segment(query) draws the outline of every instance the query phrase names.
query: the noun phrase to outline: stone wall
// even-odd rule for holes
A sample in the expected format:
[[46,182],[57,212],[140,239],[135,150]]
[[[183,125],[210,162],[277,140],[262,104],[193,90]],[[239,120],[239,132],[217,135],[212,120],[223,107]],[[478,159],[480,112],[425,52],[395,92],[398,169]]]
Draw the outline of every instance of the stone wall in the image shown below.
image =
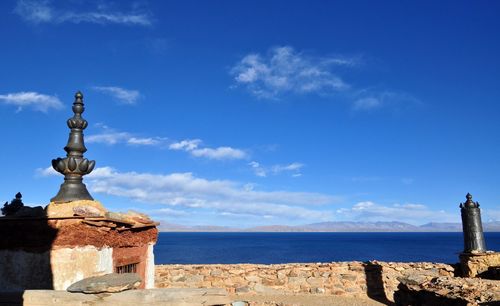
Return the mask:
[[494,274],[493,269],[500,269],[500,252],[488,252],[486,253],[464,253],[460,254],[460,260],[463,273],[463,276],[468,277],[473,277],[496,278]]
[[300,264],[285,264],[263,265],[254,264],[212,265],[156,265],[156,288],[224,288],[228,293],[245,294],[316,294],[361,297],[368,297],[381,301],[393,300],[393,296],[399,284],[398,277],[403,277],[417,273],[432,276],[453,276],[455,272],[455,267],[447,264],[423,263],[400,263],[371,261],[372,262],[344,262]]

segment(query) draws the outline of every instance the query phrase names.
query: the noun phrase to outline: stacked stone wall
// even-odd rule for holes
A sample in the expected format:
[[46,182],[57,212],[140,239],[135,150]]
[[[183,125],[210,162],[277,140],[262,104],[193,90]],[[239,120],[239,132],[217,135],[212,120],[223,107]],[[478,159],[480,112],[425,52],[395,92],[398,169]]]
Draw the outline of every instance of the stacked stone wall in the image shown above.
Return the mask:
[[451,265],[431,263],[400,263],[371,261],[373,262],[347,262],[263,265],[257,264],[240,264],[190,265],[157,265],[155,278],[156,288],[223,288],[230,294],[308,294],[333,295],[359,297],[368,297],[382,301],[387,300],[392,301],[394,292],[398,290],[399,283],[398,278],[418,273],[434,277],[445,276],[453,276],[455,272],[455,267]]
[[500,279],[500,275],[498,275],[500,270],[500,252],[489,252],[487,253],[464,253],[460,254],[460,258],[461,266],[463,272],[463,276],[468,277],[482,277],[487,278]]

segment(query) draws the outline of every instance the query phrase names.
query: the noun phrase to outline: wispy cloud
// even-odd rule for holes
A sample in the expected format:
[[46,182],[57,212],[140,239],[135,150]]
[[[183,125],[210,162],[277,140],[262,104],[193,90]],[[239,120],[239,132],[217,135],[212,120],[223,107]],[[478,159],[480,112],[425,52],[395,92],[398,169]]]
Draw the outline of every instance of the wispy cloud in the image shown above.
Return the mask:
[[35,92],[18,92],[16,93],[0,94],[0,103],[16,106],[18,111],[28,108],[32,109],[36,111],[47,112],[51,109],[63,109],[63,104],[57,96],[46,95]]
[[91,88],[97,91],[108,95],[115,99],[122,104],[126,104],[131,105],[136,104],[138,100],[141,96],[140,92],[136,90],[131,90],[115,86],[95,86]]
[[117,144],[122,143],[135,146],[166,146],[167,138],[157,137],[138,137],[138,136],[128,132],[117,131],[105,125],[100,124],[96,125],[101,128],[101,132],[97,134],[93,134],[86,136],[86,143],[100,143],[108,145],[113,145]]
[[441,222],[454,222],[458,221],[457,215],[448,213],[443,210],[433,210],[422,204],[404,204],[382,205],[369,201],[364,201],[356,204],[349,208],[344,208],[337,210],[337,215],[346,217],[348,219],[368,221],[393,221],[397,220],[414,224],[420,224],[424,222],[438,221]]
[[101,5],[92,10],[88,10],[81,8],[57,8],[51,5],[51,1],[41,0],[19,0],[14,10],[14,12],[26,21],[36,24],[45,23],[61,24],[66,22],[79,24],[80,23],[109,24],[136,25],[143,26],[150,26],[152,23],[152,18],[149,13],[139,12],[134,11],[128,12],[123,12],[108,8],[110,6]]
[[[312,222],[339,220],[366,221],[370,222],[385,221],[399,221],[417,225],[429,222],[459,222],[459,215],[441,210],[432,209],[425,205],[412,203],[384,205],[369,201],[359,202],[350,207],[331,210],[329,205],[338,203],[342,198],[320,193],[281,191],[266,191],[258,190],[254,184],[244,184],[227,180],[209,180],[197,177],[190,173],[157,174],[134,172],[121,172],[109,167],[101,167],[95,169],[87,178],[86,183],[92,192],[117,196],[127,198],[137,202],[163,204],[167,207],[149,212],[161,215],[184,216],[187,209],[192,214],[200,214],[204,211],[209,211],[221,216],[233,217],[237,215],[279,220],[287,222]],[[500,221],[500,209],[483,209],[484,221]],[[37,175],[42,176],[60,175],[50,167],[37,169]]]
[[341,74],[354,67],[359,66],[361,62],[360,57],[344,57],[340,56],[326,57],[311,56],[295,50],[290,46],[283,46],[270,49],[267,54],[252,53],[246,55],[234,65],[230,71],[236,85],[243,87],[258,98],[276,100],[287,94],[295,94],[299,95],[312,93],[325,95],[334,93],[343,100],[349,101],[353,110],[362,112],[389,107],[399,107],[409,105],[418,104],[419,100],[411,94],[396,90],[379,89],[372,87],[363,88],[345,80]]
[[204,147],[199,146],[203,143],[200,139],[188,139],[173,143],[169,145],[169,149],[174,150],[180,150],[185,151],[192,155],[192,156],[218,160],[244,159],[247,158],[247,153],[243,150],[225,146],[221,147],[214,148]]
[[366,97],[355,100],[353,104],[353,109],[356,110],[362,110],[364,111],[374,109],[382,106],[382,102],[381,99],[373,97]]
[[300,163],[296,162],[286,165],[275,165],[271,167],[272,172],[276,173],[280,173],[286,171],[290,171],[294,172],[299,171],[303,168],[304,165]]
[[243,57],[231,70],[231,74],[234,78],[236,84],[246,87],[251,93],[260,98],[275,99],[283,94],[290,93],[296,93],[300,94],[311,93],[315,93],[336,92],[345,90],[351,87],[332,71],[332,67],[339,66],[351,66],[355,64],[356,59],[340,58],[321,58],[308,56],[296,51],[290,46],[272,48],[267,55],[253,54],[249,54]]
[[251,161],[248,165],[252,168],[255,174],[256,175],[260,177],[266,177],[267,175],[267,170],[257,162],[255,161]]
[[205,158],[215,160],[227,160],[244,159],[248,157],[247,153],[243,150],[225,146],[215,148],[203,147],[201,139],[189,139],[176,142],[171,142],[165,137],[160,137],[156,136],[152,137],[141,137],[133,133],[115,130],[103,124],[97,124],[96,126],[102,130],[98,133],[86,136],[86,143],[100,143],[108,145],[125,144],[133,146],[155,146],[172,150],[177,150],[184,151],[195,157]]
[[61,175],[52,168],[54,167],[50,167],[50,166],[46,168],[37,168],[35,171],[35,175],[39,177],[43,177],[54,176]]
[[[157,174],[133,172],[121,172],[109,167],[101,167],[96,169],[85,178],[91,192],[112,195],[127,198],[138,202],[162,204],[166,206],[164,213],[169,213],[171,209],[209,210],[221,214],[246,214],[254,216],[264,216],[285,217],[303,220],[326,220],[332,218],[331,211],[319,209],[329,204],[335,203],[338,199],[329,195],[317,193],[281,191],[260,191],[250,187],[246,184],[225,180],[209,180],[197,177],[190,173]],[[49,168],[36,170],[39,175],[52,175],[56,173]]]
[[189,216],[189,213],[183,210],[169,208],[167,207],[159,209],[153,210],[150,212],[156,216],[163,217],[171,217],[169,218],[176,217],[182,217]]
[[248,165],[252,168],[255,174],[260,177],[265,177],[269,174],[275,174],[273,175],[279,174],[285,172],[289,173],[293,177],[298,177],[302,176],[301,170],[305,165],[301,163],[295,162],[285,165],[275,165],[268,167],[266,167],[255,161],[251,161]]
[[497,209],[483,209],[484,220],[488,222],[499,221],[500,223],[500,207],[497,206]]
[[388,91],[379,91],[375,89],[364,89],[366,90],[361,90],[353,94],[354,98],[353,106],[353,110],[360,111],[370,111],[372,110],[390,106],[399,108],[404,107],[411,105],[419,104],[420,102],[417,98],[410,94],[402,92]]

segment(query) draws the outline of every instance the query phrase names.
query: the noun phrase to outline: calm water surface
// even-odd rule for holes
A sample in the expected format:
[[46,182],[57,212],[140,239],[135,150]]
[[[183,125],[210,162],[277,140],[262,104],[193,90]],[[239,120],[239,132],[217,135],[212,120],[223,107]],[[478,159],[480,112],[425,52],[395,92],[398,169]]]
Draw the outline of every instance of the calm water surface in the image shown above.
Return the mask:
[[[463,240],[462,233],[160,233],[158,242],[154,250],[156,264],[168,264],[255,263],[270,264],[274,263],[301,262],[361,261],[373,260],[409,262],[414,261],[423,261],[453,263],[458,262],[458,254],[463,248]],[[500,232],[495,233],[485,233],[487,249],[500,251]]]

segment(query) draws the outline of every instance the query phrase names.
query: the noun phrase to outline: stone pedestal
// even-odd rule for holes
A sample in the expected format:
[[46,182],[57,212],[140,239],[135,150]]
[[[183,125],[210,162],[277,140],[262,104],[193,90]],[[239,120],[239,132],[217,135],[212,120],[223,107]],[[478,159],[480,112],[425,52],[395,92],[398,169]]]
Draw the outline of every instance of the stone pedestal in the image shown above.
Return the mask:
[[149,306],[195,306],[204,305],[208,306],[229,305],[232,301],[225,290],[212,288],[208,289],[189,289],[169,288],[167,289],[131,290],[118,293],[97,295],[97,294],[70,293],[65,291],[45,290],[28,290],[21,294],[6,294],[0,295],[0,305],[19,306],[50,306],[73,305],[126,306],[148,305]]
[[[0,291],[19,291],[29,289],[47,289],[64,290],[73,283],[87,277],[96,276],[115,272],[119,273],[132,272],[138,273],[143,281],[140,288],[154,288],[154,264],[153,247],[156,242],[158,233],[155,223],[141,223],[125,218],[115,218],[123,214],[105,214],[99,217],[74,216],[68,204],[50,204],[46,210],[46,216],[27,218],[5,217],[0,218],[0,232],[2,236],[0,240]],[[99,209],[103,209],[99,203],[94,203],[92,207]]]
[[490,274],[493,269],[500,267],[500,252],[485,252],[483,253],[461,253],[459,257],[463,275],[465,277],[482,277],[491,278]]

